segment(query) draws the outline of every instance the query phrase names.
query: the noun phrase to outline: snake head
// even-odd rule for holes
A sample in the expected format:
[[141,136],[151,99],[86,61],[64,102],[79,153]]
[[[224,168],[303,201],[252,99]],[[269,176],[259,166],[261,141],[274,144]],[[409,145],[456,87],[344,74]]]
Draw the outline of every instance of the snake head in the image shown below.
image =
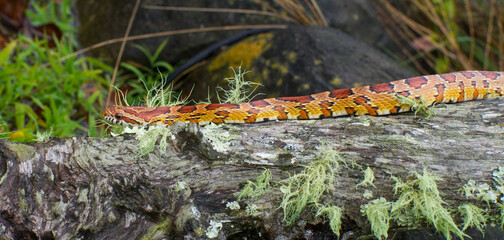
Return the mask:
[[117,107],[111,107],[113,108],[108,108],[103,111],[102,110],[102,115],[106,121],[110,122],[114,124],[125,124],[124,117],[124,113]]
[[143,125],[143,123],[145,123],[144,119],[141,119],[134,114],[129,113],[125,107],[120,106],[116,106],[114,107],[108,108],[103,111],[102,114],[105,120],[114,124],[127,125]]
[[121,106],[116,106],[114,107],[108,108],[103,111],[102,114],[105,120],[114,124],[127,125],[141,125],[146,126],[154,124],[160,122],[163,117],[159,115],[161,115],[170,109],[166,107],[149,108],[147,107]]

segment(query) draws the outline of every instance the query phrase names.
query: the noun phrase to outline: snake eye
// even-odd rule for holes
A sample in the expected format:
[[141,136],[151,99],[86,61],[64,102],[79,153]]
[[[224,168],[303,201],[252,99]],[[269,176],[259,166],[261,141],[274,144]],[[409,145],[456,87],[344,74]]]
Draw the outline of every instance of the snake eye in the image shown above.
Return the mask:
[[122,118],[122,114],[116,114],[114,117],[118,120],[120,120]]

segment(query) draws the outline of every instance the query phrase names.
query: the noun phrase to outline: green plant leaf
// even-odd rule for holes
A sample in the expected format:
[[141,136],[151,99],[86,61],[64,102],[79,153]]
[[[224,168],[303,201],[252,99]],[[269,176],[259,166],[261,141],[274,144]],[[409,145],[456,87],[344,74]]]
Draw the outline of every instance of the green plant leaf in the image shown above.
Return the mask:
[[17,41],[12,41],[1,51],[0,52],[0,67],[7,61],[10,55],[13,51],[16,45],[17,45]]
[[145,79],[145,76],[141,70],[134,66],[130,64],[126,63],[121,63],[121,66],[129,70],[134,73],[137,77],[141,79]]
[[155,65],[155,63],[159,56],[162,51],[166,45],[167,44],[167,40],[164,40],[158,47],[154,53],[151,57],[150,59],[151,63],[151,65]]

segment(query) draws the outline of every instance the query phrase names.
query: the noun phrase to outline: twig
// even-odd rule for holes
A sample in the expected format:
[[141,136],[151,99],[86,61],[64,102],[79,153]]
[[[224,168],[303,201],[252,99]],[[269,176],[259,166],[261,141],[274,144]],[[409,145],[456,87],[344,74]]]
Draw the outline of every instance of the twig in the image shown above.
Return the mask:
[[133,11],[130,17],[129,24],[128,22],[127,28],[124,35],[124,39],[121,43],[121,45],[116,61],[114,68],[113,73],[110,84],[106,102],[105,103],[105,108],[109,107],[110,98],[112,94],[113,88],[117,74],[120,63],[124,50],[127,40],[127,38],[129,34],[138,9],[140,4],[141,0],[137,0],[133,9]]
[[254,10],[246,9],[224,8],[212,8],[190,7],[182,7],[164,6],[144,5],[143,8],[157,10],[181,11],[207,12],[213,12],[234,13],[238,13],[249,14],[262,15],[276,17],[281,18],[290,22],[295,22],[295,21],[287,16],[284,16],[274,12],[266,11]]
[[[186,29],[145,34],[125,37],[112,39],[95,44],[74,52],[59,59],[60,62],[72,57],[79,55],[94,49],[98,48],[115,43],[126,41],[137,40],[156,37],[161,37],[166,36],[200,32],[219,31],[229,31],[234,30],[253,29],[265,28],[276,29],[286,29],[288,25],[235,25],[233,26],[222,26],[216,27],[198,28]],[[47,63],[40,66],[41,67],[45,67],[49,65]]]
[[490,10],[488,24],[488,28],[486,38],[486,42],[484,56],[484,62],[483,69],[485,69],[485,71],[488,67],[488,63],[490,50],[491,46],[492,38],[493,27],[494,23],[493,24],[495,13],[495,8],[496,8],[495,4],[495,0],[491,0],[490,3]]

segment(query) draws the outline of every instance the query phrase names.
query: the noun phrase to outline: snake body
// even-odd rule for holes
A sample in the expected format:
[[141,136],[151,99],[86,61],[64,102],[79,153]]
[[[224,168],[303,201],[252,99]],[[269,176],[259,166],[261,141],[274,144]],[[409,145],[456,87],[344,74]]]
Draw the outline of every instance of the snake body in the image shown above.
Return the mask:
[[349,115],[386,115],[410,111],[412,106],[399,100],[399,95],[418,102],[421,98],[425,104],[430,105],[437,103],[453,103],[478,99],[498,97],[504,95],[504,72],[476,71],[464,71],[458,72],[414,77],[390,82],[366,86],[328,91],[305,96],[271,98],[244,103],[230,104],[225,103],[215,104],[203,104],[186,106],[146,107],[118,106],[103,110],[103,117],[108,121],[119,124],[150,125],[161,123],[170,126],[174,121],[193,122],[202,125],[210,123],[250,123],[271,120],[300,119],[317,119]]

